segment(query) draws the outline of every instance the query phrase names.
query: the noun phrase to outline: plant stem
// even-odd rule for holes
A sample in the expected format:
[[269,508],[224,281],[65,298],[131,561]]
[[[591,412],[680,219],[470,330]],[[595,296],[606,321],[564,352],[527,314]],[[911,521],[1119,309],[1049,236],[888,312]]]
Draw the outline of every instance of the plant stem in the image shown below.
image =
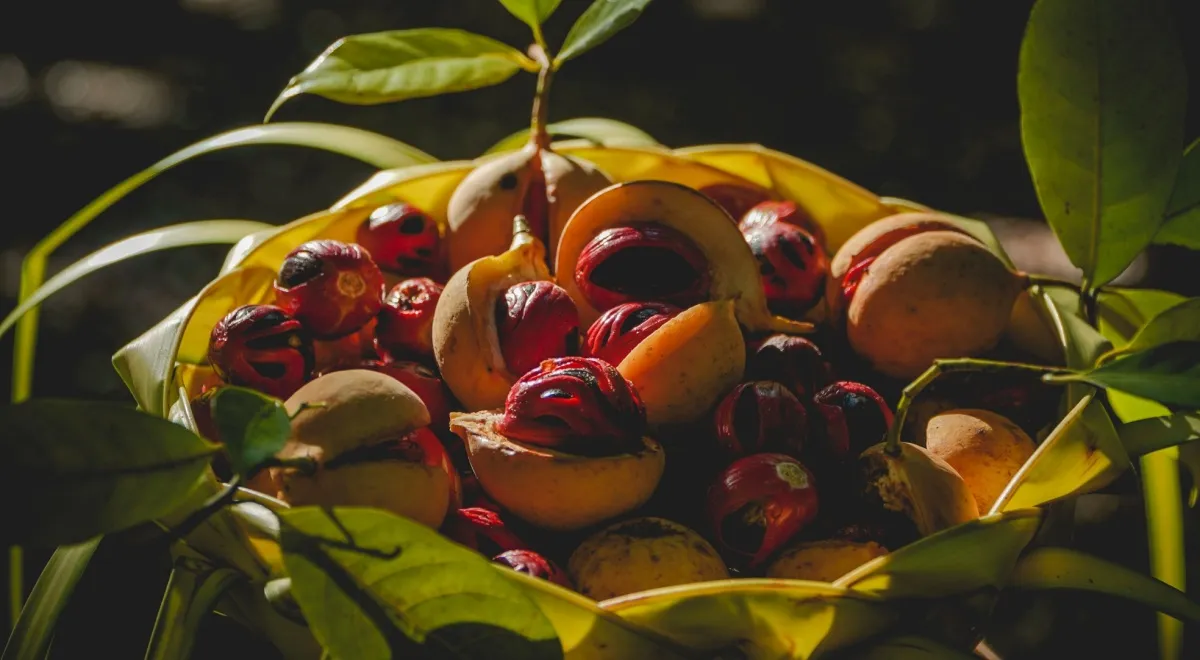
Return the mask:
[[1074,373],[1071,369],[1041,365],[966,358],[938,360],[923,373],[903,389],[897,405],[892,426],[888,429],[885,451],[892,456],[899,456],[900,450],[901,434],[909,408],[917,396],[941,375],[953,372],[969,372],[992,373],[1017,372],[1045,374]]
[[536,23],[532,25],[532,31],[535,43],[548,58],[550,49],[545,39],[540,25]]
[[553,77],[553,67],[547,56],[545,49],[540,45],[533,45],[529,50],[530,54],[540,65],[531,116],[531,140],[540,150],[549,147],[550,139],[547,128],[548,108],[548,97]]
[[1082,284],[1080,290],[1080,310],[1081,314],[1087,323],[1094,328],[1098,328],[1098,291],[1086,279]]
[[1027,274],[1030,284],[1046,286],[1058,286],[1068,288],[1082,295],[1082,288],[1080,284],[1051,276],[1039,274]]
[[168,530],[167,537],[168,543],[184,538],[197,528],[212,515],[222,508],[232,503],[242,480],[241,475],[235,475],[221,491],[209,498],[202,506],[187,517],[175,528]]

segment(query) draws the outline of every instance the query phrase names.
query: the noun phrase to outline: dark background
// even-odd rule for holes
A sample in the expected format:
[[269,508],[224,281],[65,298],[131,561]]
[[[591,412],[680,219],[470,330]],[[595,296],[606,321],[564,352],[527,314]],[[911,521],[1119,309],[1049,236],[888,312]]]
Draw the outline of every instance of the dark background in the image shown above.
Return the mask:
[[[1020,144],[1016,82],[1017,51],[1031,0],[903,0],[834,2],[790,0],[658,0],[635,25],[563,68],[551,98],[551,120],[583,116],[611,117],[641,127],[669,147],[728,142],[759,143],[810,160],[878,193],[914,199],[951,212],[1040,219],[1040,214]],[[529,31],[493,0],[123,0],[116,2],[8,2],[0,12],[0,183],[5,231],[0,253],[0,314],[14,306],[21,259],[29,248],[75,211],[124,178],[176,150],[221,131],[259,122],[279,89],[329,43],[345,34],[414,27],[456,27],[483,33],[523,49]],[[117,204],[53,256],[49,274],[108,242],[157,226],[199,219],[240,218],[282,223],[327,206],[370,175],[369,167],[336,155],[290,147],[251,147],[209,155],[173,170]],[[34,395],[130,400],[109,362],[111,353],[161,319],[215,275],[226,249],[201,246],[152,255],[106,269],[60,293],[43,306]],[[527,123],[534,77],[522,73],[498,87],[376,107],[343,106],[316,97],[300,97],[283,106],[275,121],[323,121],[353,125],[387,134],[447,160],[472,157]],[[1152,254],[1142,283],[1196,295],[1200,285],[1182,250],[1158,249]],[[551,45],[559,44],[586,1],[566,0],[545,29]],[[1181,35],[1200,18],[1200,2],[1174,2]],[[1200,43],[1184,41],[1192,89],[1200,89]],[[10,374],[12,336],[0,340],[0,365]],[[1188,137],[1200,135],[1200,102],[1189,111]],[[0,396],[9,397],[9,381],[2,379]]]

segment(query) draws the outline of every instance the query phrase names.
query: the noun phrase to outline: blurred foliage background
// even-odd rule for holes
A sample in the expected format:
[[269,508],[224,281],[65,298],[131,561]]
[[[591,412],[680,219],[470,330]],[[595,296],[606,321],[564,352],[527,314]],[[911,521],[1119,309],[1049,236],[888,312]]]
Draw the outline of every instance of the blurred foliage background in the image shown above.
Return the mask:
[[[1064,271],[1060,251],[1044,228],[1021,148],[1016,90],[1017,53],[1032,0],[856,0],[842,3],[795,0],[658,0],[635,25],[564,68],[551,95],[551,119],[607,116],[639,126],[668,146],[731,142],[759,143],[810,160],[880,194],[905,197],[960,214],[993,218],[1019,265],[1043,265],[1042,272]],[[493,0],[134,0],[65,3],[10,0],[0,10],[0,188],[6,201],[0,256],[0,310],[13,308],[24,252],[71,214],[114,184],[181,147],[225,130],[258,123],[278,91],[332,41],[346,34],[410,27],[455,27],[476,31],[523,48],[529,31]],[[366,166],[332,154],[286,147],[252,147],[210,155],[171,171],[113,207],[53,256],[48,274],[113,240],[161,225],[200,219],[241,218],[282,223],[327,206],[371,174]],[[226,250],[214,246],[159,253],[107,269],[65,290],[43,306],[34,395],[130,401],[110,362],[111,353],[181,304],[215,274]],[[282,108],[276,121],[322,121],[354,125],[390,135],[447,160],[473,157],[507,134],[527,125],[534,80],[524,73],[497,87],[377,107],[352,107],[302,95]],[[1180,249],[1155,248],[1126,281],[1200,296],[1193,257]],[[114,574],[93,589],[145,590],[150,625],[165,574],[157,572],[143,584]],[[588,0],[565,0],[545,29],[551,45],[559,43]],[[1140,525],[1138,501],[1100,497],[1091,504]],[[1174,1],[1180,33],[1200,20],[1200,2]],[[1200,89],[1200,42],[1183,40],[1193,90]],[[1200,103],[1191,103],[1188,136],[1200,136]],[[0,341],[0,365],[10,374],[12,336]],[[1128,551],[1138,557],[1144,535],[1127,531]],[[34,559],[28,569],[30,585],[41,565]],[[10,396],[8,378],[0,380],[0,395]]]

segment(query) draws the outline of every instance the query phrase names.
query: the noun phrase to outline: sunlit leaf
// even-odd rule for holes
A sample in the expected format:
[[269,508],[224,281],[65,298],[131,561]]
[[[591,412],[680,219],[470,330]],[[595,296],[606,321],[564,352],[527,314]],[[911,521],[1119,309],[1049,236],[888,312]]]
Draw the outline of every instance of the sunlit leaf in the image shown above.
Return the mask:
[[1186,149],[1181,160],[1163,223],[1155,237],[1155,243],[1173,244],[1194,249],[1200,249],[1200,148],[1200,140],[1196,140]]
[[1165,404],[1191,409],[1200,408],[1200,340],[1182,340],[1161,344],[1143,350],[1121,354],[1086,372],[1052,376],[1054,382],[1087,382],[1096,386],[1121,391]]
[[226,385],[218,390],[211,403],[213,421],[230,460],[231,467],[238,475],[249,476],[258,467],[284,447],[291,429],[289,416],[281,401],[252,389]]
[[1067,589],[1106,594],[1129,600],[1185,620],[1200,622],[1200,605],[1188,599],[1186,594],[1159,581],[1120,565],[1072,549],[1060,547],[1043,547],[1032,550],[1019,561],[1009,583],[1010,588],[1030,590],[1044,590]]
[[54,294],[87,275],[124,260],[161,250],[197,245],[234,243],[248,234],[273,227],[265,223],[242,220],[209,220],[172,225],[137,234],[108,245],[73,263],[48,280],[31,295],[23,300],[0,324],[0,336],[11,329],[20,317]]
[[1153,316],[1139,329],[1130,342],[1106,357],[1138,351],[1173,342],[1200,341],[1200,298],[1189,298]]
[[571,27],[554,62],[555,67],[599,45],[634,22],[651,0],[593,0],[592,3]]
[[1187,79],[1167,0],[1039,0],[1033,7],[1021,47],[1018,80],[1023,145],[1043,212],[1072,263],[1081,269],[1087,286],[1096,288],[1116,278],[1155,237],[1172,191],[1181,154]]
[[708,165],[773,191],[785,199],[799,203],[824,228],[831,255],[854,233],[870,222],[897,213],[878,197],[864,188],[814,164],[784,153],[755,144],[715,144],[675,149],[674,153],[688,160]]
[[444,227],[446,223],[446,209],[449,199],[458,183],[462,181],[480,161],[450,161],[430,165],[388,170],[377,173],[342,198],[330,208],[334,211],[362,208],[372,208],[398,201],[404,201],[417,206],[430,215]]
[[875,558],[835,581],[836,585],[890,599],[919,598],[937,598],[967,594],[983,588],[1000,588],[1006,581],[1017,559],[1032,539],[1042,521],[1042,511],[1035,507],[988,515],[976,520],[955,526],[916,541],[889,554]]
[[540,34],[540,25],[551,16],[562,0],[500,0],[501,4],[512,14],[527,24]]
[[76,585],[82,577],[101,541],[99,536],[77,544],[58,547],[48,560],[31,592],[9,637],[0,660],[45,660],[58,618],[67,604]]
[[1188,299],[1176,293],[1154,289],[1141,289],[1118,287],[1107,287],[1098,294],[1098,327],[1101,332],[1113,345],[1114,349],[1119,349],[1125,346],[1145,323],[1151,318],[1173,306]]
[[471,90],[501,83],[523,69],[536,72],[538,65],[519,51],[494,39],[462,30],[449,28],[419,28],[354,35],[341,38],[328,47],[303,71],[292,78],[267,112],[267,120],[288,100],[301,94],[313,94],[346,104],[369,105]]
[[377,509],[300,507],[281,512],[284,561],[292,581],[292,591],[316,637],[334,656],[348,658],[417,657],[493,657],[550,658],[563,657],[553,626],[523,591],[504,578],[485,557],[452,542],[424,525]]
[[[553,137],[571,137],[582,138],[601,146],[659,146],[658,141],[640,129],[620,121],[597,117],[583,117],[546,124],[546,132]],[[516,132],[499,141],[487,150],[484,154],[491,154],[515,150],[520,148],[528,142],[530,130],[527,128]]]
[[873,596],[824,583],[793,580],[736,579],[691,584],[650,590],[601,602],[600,606],[628,620],[661,633],[688,647],[711,653],[722,651],[740,653],[736,657],[804,659],[850,645],[880,633],[898,620],[898,613]]
[[[1179,447],[1171,447],[1142,456],[1140,462],[1149,551],[1150,571],[1155,579],[1182,591],[1187,589],[1186,570],[1187,563],[1184,530],[1183,506],[1178,461]],[[1158,623],[1161,658],[1179,658],[1183,639],[1183,628],[1180,622],[1160,613]]]
[[117,531],[168,514],[197,487],[218,447],[182,427],[161,418],[110,403],[75,400],[38,399],[0,407],[0,449],[6,458],[0,464],[0,491],[10,510],[0,534],[14,543],[50,546],[77,543],[97,535]]
[[1013,478],[992,508],[992,512],[1009,511],[1033,507],[1071,496],[1094,491],[1111,483],[1130,467],[1130,462],[1111,420],[1093,391],[1082,398],[1055,427]]

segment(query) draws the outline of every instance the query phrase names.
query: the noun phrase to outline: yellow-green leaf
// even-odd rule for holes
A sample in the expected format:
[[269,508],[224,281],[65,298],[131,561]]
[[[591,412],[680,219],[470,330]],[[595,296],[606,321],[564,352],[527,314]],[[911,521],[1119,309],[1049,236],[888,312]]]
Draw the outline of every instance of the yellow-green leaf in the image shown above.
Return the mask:
[[1116,390],[1164,404],[1192,409],[1200,408],[1200,340],[1180,340],[1162,344],[1134,352],[1124,352],[1083,373],[1050,376],[1046,378],[1055,382],[1085,382],[1111,390]]
[[449,28],[419,28],[354,35],[341,38],[328,47],[303,71],[292,78],[268,111],[266,121],[288,100],[300,94],[313,94],[346,104],[369,105],[471,90],[504,82],[522,69],[536,72],[539,65],[519,51],[494,39],[462,30]]
[[1022,141],[1042,210],[1072,263],[1081,269],[1086,285],[1096,289],[1117,277],[1155,237],[1171,193],[1182,153],[1187,77],[1167,0],[1038,0],[1031,13],[1020,51],[1018,80]]
[[835,585],[890,599],[923,598],[939,598],[966,594],[985,588],[999,589],[1005,583],[1019,556],[1033,538],[1041,522],[1043,513],[1039,508],[1027,508],[992,514],[947,529],[916,541],[889,554],[875,558],[835,581]]
[[1130,467],[1130,461],[1109,416],[1093,390],[1082,398],[1057,425],[1017,473],[991,509],[994,513],[1038,506],[1049,502],[1099,489],[1111,483]]
[[48,560],[31,592],[9,637],[0,660],[45,660],[58,618],[66,606],[76,585],[82,577],[102,539],[97,537],[79,543],[57,548]]
[[212,419],[235,473],[247,478],[260,466],[284,447],[291,431],[291,420],[281,401],[249,388],[233,386],[223,386],[217,392],[211,401]]
[[500,0],[501,4],[513,15],[524,22],[532,28],[536,34],[540,34],[540,27],[543,22],[550,17],[562,0]]
[[209,220],[172,225],[137,234],[108,245],[75,262],[51,278],[25,299],[0,324],[0,336],[10,330],[19,318],[54,294],[89,274],[128,259],[157,251],[196,245],[233,243],[251,233],[271,228],[270,224],[244,220]]
[[[1188,298],[1155,315],[1140,328],[1129,343],[1119,349],[1120,354],[1135,352],[1171,342],[1200,341],[1200,298]],[[1115,357],[1115,352],[1106,357]]]
[[1100,593],[1127,599],[1181,619],[1200,622],[1200,605],[1188,599],[1186,594],[1159,581],[1120,565],[1072,549],[1060,547],[1041,547],[1031,551],[1018,562],[1008,586],[1015,589],[1036,590],[1069,589]]
[[1098,327],[1101,332],[1113,345],[1116,350],[1126,345],[1143,325],[1151,318],[1165,310],[1187,299],[1176,293],[1154,289],[1141,289],[1117,287],[1107,287],[1098,294]]
[[300,507],[281,512],[281,541],[293,594],[316,638],[334,657],[353,658],[421,657],[438,658],[496,657],[561,658],[564,654],[552,625],[532,601],[483,556],[454,543],[422,524],[378,509]]
[[635,21],[651,0],[593,0],[592,3],[570,28],[559,53],[554,60],[555,67],[599,45]]
[[[550,136],[582,138],[600,146],[661,146],[657,140],[647,133],[631,125],[616,120],[598,117],[582,117],[546,124],[546,131]],[[492,154],[519,149],[528,142],[530,130],[526,128],[507,136],[488,149],[484,154]]]
[[686,646],[709,653],[732,652],[749,659],[786,658],[800,660],[836,650],[880,633],[898,621],[899,613],[872,595],[819,582],[763,579],[733,579],[660,588],[603,601],[600,606],[628,620],[656,631]]
[[1200,250],[1200,148],[1200,140],[1196,140],[1186,149],[1182,157],[1163,223],[1155,237],[1155,243],[1172,244]]
[[9,510],[0,534],[12,543],[48,546],[78,543],[97,535],[117,531],[169,514],[198,486],[218,448],[184,427],[146,413],[110,403],[75,400],[36,399],[0,407],[0,450],[5,458],[0,464],[0,492]]

